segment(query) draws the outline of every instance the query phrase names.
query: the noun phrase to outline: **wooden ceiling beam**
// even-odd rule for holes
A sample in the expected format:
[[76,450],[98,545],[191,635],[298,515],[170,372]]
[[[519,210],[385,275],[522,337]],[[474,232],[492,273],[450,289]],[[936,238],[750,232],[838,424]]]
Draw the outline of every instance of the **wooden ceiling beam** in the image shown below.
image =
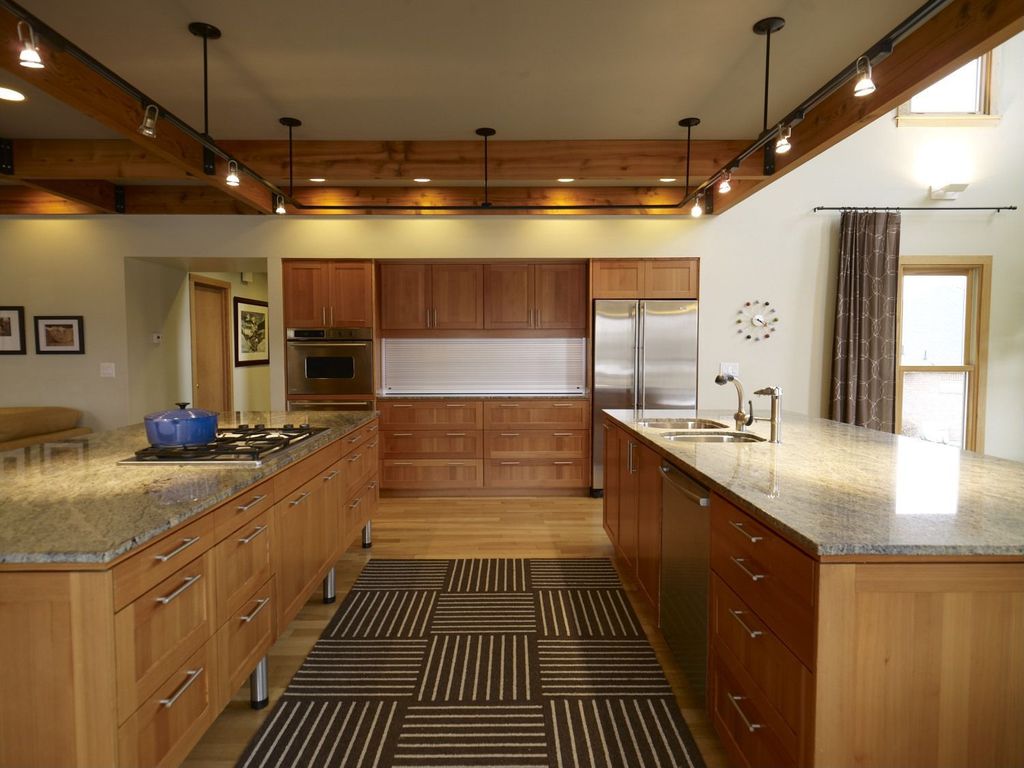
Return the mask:
[[117,213],[116,192],[116,187],[113,183],[102,180],[40,180],[19,178],[20,183],[84,206],[90,208],[93,213]]
[[5,9],[0,9],[0,39],[8,42],[4,55],[0,56],[0,67],[15,75],[143,148],[147,152],[175,166],[207,184],[263,213],[272,211],[270,195],[263,186],[250,177],[243,175],[240,186],[232,188],[223,183],[222,164],[218,163],[218,176],[208,176],[203,173],[203,147],[190,136],[164,119],[158,122],[155,138],[143,137],[137,130],[143,116],[143,104],[71,55],[54,46],[47,45],[44,35],[41,47],[45,69],[26,69],[19,66],[13,42],[17,40],[17,16]]
[[95,208],[60,197],[48,193],[39,189],[23,185],[2,185],[0,189],[0,215],[46,215],[91,214],[95,213]]
[[15,172],[19,177],[41,180],[49,179],[72,180],[103,179],[110,180],[125,179],[180,180],[192,178],[191,174],[179,166],[166,161],[154,155],[145,148],[127,140],[49,139],[16,139],[12,141]]
[[255,213],[251,207],[239,201],[226,196],[209,187],[196,185],[182,186],[164,186],[138,185],[125,188],[125,213],[141,215],[184,214],[238,215]]
[[791,152],[777,156],[777,169],[774,175],[719,199],[718,212],[723,211],[793,170],[894,109],[917,93],[951,73],[969,61],[989,51],[1024,30],[1024,0],[955,0],[896,45],[890,56],[872,69],[876,91],[867,97],[854,97],[852,82],[834,93],[806,115],[806,119],[792,129]]

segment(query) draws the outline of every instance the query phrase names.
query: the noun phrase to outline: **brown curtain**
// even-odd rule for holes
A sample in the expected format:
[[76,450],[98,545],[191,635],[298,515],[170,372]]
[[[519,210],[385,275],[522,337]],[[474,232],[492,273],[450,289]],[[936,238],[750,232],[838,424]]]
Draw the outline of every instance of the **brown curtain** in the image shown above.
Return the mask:
[[894,432],[898,270],[901,217],[898,212],[843,211],[841,219],[830,415],[833,420],[890,432]]

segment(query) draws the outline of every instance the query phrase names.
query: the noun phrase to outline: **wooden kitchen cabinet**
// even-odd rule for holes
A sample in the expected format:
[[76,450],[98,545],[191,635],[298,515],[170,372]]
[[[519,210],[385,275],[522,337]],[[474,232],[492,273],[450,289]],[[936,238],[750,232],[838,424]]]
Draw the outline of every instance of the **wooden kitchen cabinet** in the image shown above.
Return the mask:
[[523,263],[513,264],[489,264],[485,266],[485,329],[530,329],[534,327],[534,288],[535,272],[532,264]]
[[604,459],[603,463],[604,481],[603,510],[603,521],[604,527],[613,545],[617,548],[619,539],[619,506],[621,497],[619,467],[621,459],[620,449],[621,443],[621,431],[606,422],[601,426],[604,430]]
[[637,448],[635,460],[638,465],[637,546],[636,576],[656,614],[660,617],[660,601],[662,526],[662,502],[661,457],[643,444]]
[[430,327],[430,264],[403,264],[381,263],[379,269],[381,330],[423,330]]
[[380,264],[381,330],[471,330],[483,328],[483,267],[479,264]]
[[282,264],[284,311],[284,323],[287,328],[372,327],[372,263],[367,261],[319,260],[284,260]]
[[525,329],[544,330],[585,330],[587,322],[586,301],[586,264],[582,262],[571,263],[501,264],[487,265],[485,269],[485,327],[489,329],[521,330]]
[[603,259],[591,261],[591,277],[592,299],[697,299],[699,292],[699,259],[686,259],[637,259],[629,260]]
[[574,399],[561,401],[551,400],[523,399],[525,400],[498,400],[484,402],[483,420],[484,428],[490,430],[512,428],[551,429],[568,430],[589,428],[590,420],[590,400]]
[[637,556],[637,544],[639,501],[639,465],[638,461],[639,443],[624,432],[620,431],[618,437],[620,441],[619,451],[620,455],[618,488],[619,492],[619,514],[618,547],[619,552],[629,567],[635,571]]

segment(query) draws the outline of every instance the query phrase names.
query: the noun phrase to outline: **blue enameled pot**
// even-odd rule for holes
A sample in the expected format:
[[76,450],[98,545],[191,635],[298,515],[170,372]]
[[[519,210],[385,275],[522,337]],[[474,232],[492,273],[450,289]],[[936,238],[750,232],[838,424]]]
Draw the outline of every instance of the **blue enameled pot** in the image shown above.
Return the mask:
[[216,437],[217,421],[217,413],[210,411],[187,407],[188,403],[177,403],[177,408],[146,415],[144,421],[147,437],[152,446],[159,447],[206,444],[213,441]]

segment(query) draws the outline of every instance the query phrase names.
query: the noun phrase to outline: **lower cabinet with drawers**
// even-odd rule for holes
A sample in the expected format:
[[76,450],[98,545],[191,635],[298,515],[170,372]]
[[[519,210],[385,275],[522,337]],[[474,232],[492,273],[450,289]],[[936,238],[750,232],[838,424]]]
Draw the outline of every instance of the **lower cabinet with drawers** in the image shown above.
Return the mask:
[[381,401],[381,485],[386,492],[442,495],[583,494],[590,485],[590,402],[585,399],[534,399],[466,400],[426,399]]
[[379,495],[377,423],[375,419],[287,468],[100,570],[0,571],[0,651],[5,659],[0,681],[5,692],[33,690],[32,697],[0,696],[0,766],[173,766],[180,763],[265,655],[283,628],[293,619],[375,511]]

